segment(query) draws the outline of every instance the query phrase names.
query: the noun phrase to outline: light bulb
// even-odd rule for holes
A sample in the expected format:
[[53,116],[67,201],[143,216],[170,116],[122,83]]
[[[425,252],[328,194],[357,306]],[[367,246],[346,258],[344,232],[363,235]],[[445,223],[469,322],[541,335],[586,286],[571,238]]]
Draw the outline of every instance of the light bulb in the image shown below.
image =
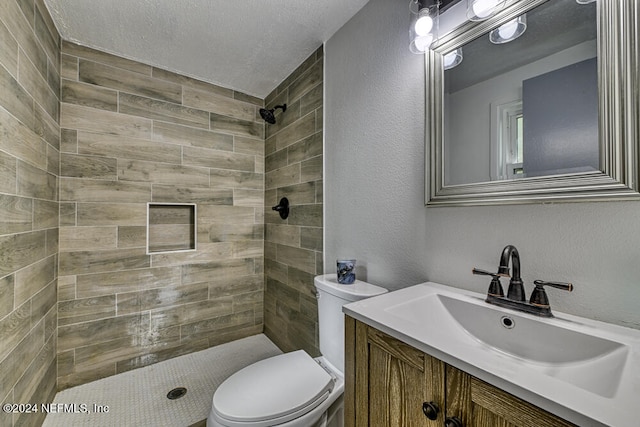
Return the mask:
[[518,24],[517,19],[515,19],[499,27],[498,32],[501,38],[505,40],[510,40],[515,34],[518,28]]
[[416,49],[420,52],[424,52],[428,49],[431,44],[433,40],[433,37],[431,34],[424,36],[419,36],[415,38],[413,43]]
[[[409,47],[411,52],[417,54],[423,54],[429,49],[435,39],[437,39],[438,13],[438,3],[434,3],[433,5],[424,7],[425,0],[411,0],[410,4],[411,16],[411,22],[409,30],[410,38],[410,43]],[[419,10],[415,11],[415,5],[419,5]]]
[[489,35],[489,40],[495,44],[503,44],[514,40],[521,36],[526,31],[527,25],[526,14],[524,14],[510,21],[491,31]]
[[430,32],[433,27],[433,18],[427,14],[422,14],[422,11],[420,16],[417,20],[414,27],[415,33],[419,36],[425,36],[430,33]]
[[486,18],[490,16],[494,12],[494,8],[499,4],[500,0],[476,0],[472,5],[472,9],[474,14],[479,18]]
[[443,64],[445,69],[447,69],[454,63],[456,58],[456,54],[455,52],[451,52],[443,57]]
[[461,63],[463,58],[462,54],[462,50],[463,49],[459,48],[455,50],[448,53],[443,56],[443,66],[444,70],[447,70],[453,68]]

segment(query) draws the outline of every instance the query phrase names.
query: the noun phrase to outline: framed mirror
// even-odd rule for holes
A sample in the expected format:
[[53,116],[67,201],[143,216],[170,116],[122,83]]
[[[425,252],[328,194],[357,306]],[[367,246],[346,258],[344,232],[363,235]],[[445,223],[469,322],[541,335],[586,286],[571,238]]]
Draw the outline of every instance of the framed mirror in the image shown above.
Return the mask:
[[[489,19],[479,22],[468,21],[438,39],[426,54],[426,149],[425,198],[427,206],[475,205],[603,200],[640,199],[638,179],[640,123],[639,28],[640,0],[599,0],[585,4],[572,0],[507,0],[505,8]],[[526,31],[512,41],[505,42],[515,31],[513,22],[521,23],[524,17]],[[462,50],[462,61],[454,68],[450,68],[457,58]]]

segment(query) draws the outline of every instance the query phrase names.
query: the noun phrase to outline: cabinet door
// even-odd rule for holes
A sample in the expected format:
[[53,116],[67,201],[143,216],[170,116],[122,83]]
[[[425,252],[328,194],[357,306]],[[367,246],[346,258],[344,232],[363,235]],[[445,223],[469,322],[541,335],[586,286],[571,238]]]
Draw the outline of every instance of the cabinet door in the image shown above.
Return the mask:
[[446,410],[447,417],[456,417],[460,419],[464,427],[575,427],[575,425],[564,420],[512,395],[486,383],[462,371],[447,365],[446,370],[447,393],[446,398],[447,405]]
[[[345,425],[350,426],[360,426],[391,427],[406,426],[441,427],[444,422],[444,363],[425,354],[398,340],[356,321],[350,334],[347,328],[347,340],[354,334],[355,346],[351,343],[354,353],[355,365],[346,365],[345,416]],[[433,402],[440,410],[434,420],[430,420],[423,412],[424,402]],[[352,369],[355,375],[349,375]],[[353,398],[353,404],[347,403]]]
[[[562,419],[428,355],[396,339],[351,318],[345,317],[345,401],[344,410],[346,427],[404,427],[411,426],[440,427],[445,425],[445,418],[457,418],[464,427],[578,427]],[[423,412],[424,402],[434,402],[439,410],[434,420],[427,418]]]

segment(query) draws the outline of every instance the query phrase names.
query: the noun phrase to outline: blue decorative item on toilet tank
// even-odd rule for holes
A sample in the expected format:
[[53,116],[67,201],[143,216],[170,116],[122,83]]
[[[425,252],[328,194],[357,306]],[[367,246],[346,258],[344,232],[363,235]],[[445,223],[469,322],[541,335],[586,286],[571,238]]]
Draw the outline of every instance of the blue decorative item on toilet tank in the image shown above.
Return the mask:
[[356,281],[355,270],[356,259],[352,259],[350,260],[337,260],[337,279],[339,284],[352,284]]

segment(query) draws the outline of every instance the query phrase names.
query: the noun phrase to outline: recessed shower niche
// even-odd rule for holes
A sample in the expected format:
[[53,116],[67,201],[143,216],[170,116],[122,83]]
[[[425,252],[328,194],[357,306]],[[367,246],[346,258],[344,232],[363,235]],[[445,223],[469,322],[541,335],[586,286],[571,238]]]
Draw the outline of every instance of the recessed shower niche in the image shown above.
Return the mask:
[[196,204],[156,203],[147,203],[147,254],[188,251],[196,250]]

